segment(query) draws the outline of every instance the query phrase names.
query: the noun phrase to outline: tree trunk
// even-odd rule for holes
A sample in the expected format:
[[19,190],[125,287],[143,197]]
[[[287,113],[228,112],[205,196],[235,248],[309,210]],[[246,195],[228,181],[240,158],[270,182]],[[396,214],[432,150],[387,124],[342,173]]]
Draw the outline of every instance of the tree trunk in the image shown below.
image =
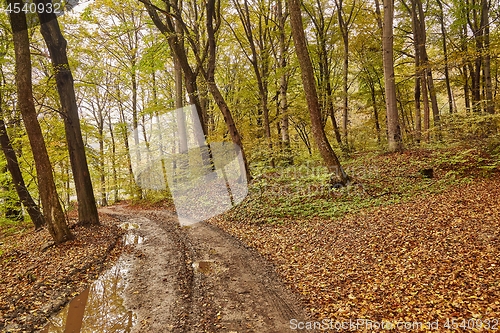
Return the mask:
[[478,18],[478,12],[476,6],[469,6],[468,0],[465,7],[467,22],[473,34],[475,42],[476,52],[475,56],[474,63],[470,62],[469,65],[470,66],[469,70],[471,78],[472,106],[473,112],[480,112],[482,108],[481,105],[481,72],[482,60],[483,38],[482,40],[483,32],[481,29],[481,18]]
[[216,51],[216,43],[215,34],[216,28],[213,23],[220,13],[216,12],[221,8],[216,8],[214,0],[207,0],[206,5],[207,13],[206,24],[208,44],[208,49],[207,70],[201,69],[209,90],[211,94],[222,113],[227,127],[233,143],[239,147],[241,151],[243,162],[241,169],[242,174],[246,174],[247,183],[252,179],[240,135],[235,124],[231,111],[219,89],[215,81]]
[[369,86],[370,86],[371,99],[373,110],[375,126],[376,131],[377,135],[377,142],[380,146],[381,140],[381,130],[379,120],[379,115],[376,97],[375,84],[370,78]]
[[422,74],[420,81],[424,107],[424,115],[423,120],[424,130],[424,137],[426,142],[429,143],[430,141],[430,108],[428,95],[427,90],[427,86],[425,78],[425,70]]
[[[176,181],[184,177],[189,163],[188,155],[188,148],[187,135],[186,120],[184,110],[184,100],[183,77],[182,68],[179,60],[175,53],[173,53],[174,67],[175,94],[176,122],[178,133],[177,137],[179,141],[179,151],[180,155],[176,159],[179,163],[175,163],[175,167],[179,169],[174,171],[180,177]],[[164,176],[166,176],[166,168],[164,162],[162,165]],[[177,28],[178,34],[183,34]],[[180,43],[183,43],[181,38]],[[158,132],[161,136],[161,131]]]
[[483,56],[483,68],[484,84],[486,104],[486,112],[493,114],[495,113],[495,108],[494,104],[492,87],[491,70],[490,42],[489,14],[489,4],[488,0],[481,0],[481,24],[483,35],[483,46],[482,50]]
[[108,116],[108,124],[111,141],[112,154],[111,159],[112,170],[113,184],[113,194],[114,192],[113,202],[116,203],[119,201],[118,192],[118,182],[116,156],[116,147],[115,136],[113,127],[113,123],[111,118],[111,114],[109,111]]
[[290,142],[289,127],[288,104],[288,95],[287,97],[289,75],[286,70],[287,66],[288,43],[286,41],[286,34],[285,25],[287,17],[287,8],[283,8],[283,4],[282,0],[277,0],[277,18],[276,16],[279,32],[279,43],[278,66],[281,72],[279,79],[278,108],[281,119],[279,125],[280,132],[283,145],[284,158],[289,165],[293,164],[293,159]]
[[343,13],[343,0],[335,0],[335,4],[336,4],[339,23],[339,27],[341,34],[343,42],[343,48],[342,89],[343,87],[342,94],[342,125],[344,140],[344,145],[347,150],[349,150],[348,133],[348,104],[349,106],[348,97],[348,80],[349,58],[349,27],[352,16],[354,9],[354,4],[350,14],[348,20],[344,20]]
[[132,157],[130,151],[130,147],[129,145],[127,129],[125,113],[121,98],[120,87],[116,86],[116,94],[118,103],[118,107],[120,118],[120,122],[121,124],[119,128],[119,134],[121,134],[123,142],[125,149],[127,161],[127,166],[130,186],[129,191],[130,190],[129,194],[134,195],[140,190],[138,185],[135,179],[133,174]]
[[432,74],[432,70],[429,62],[426,45],[426,32],[425,17],[421,0],[412,0],[412,10],[416,12],[412,16],[415,21],[416,37],[418,41],[418,46],[420,60],[423,71],[422,80],[426,83],[427,87],[426,92],[428,92],[431,104],[434,122],[434,125],[438,133],[438,137],[440,137],[440,130],[439,132],[440,122],[439,108],[438,108],[436,92],[434,86],[434,82]]
[[[7,162],[7,167],[12,177],[12,179],[16,191],[22,204],[26,207],[28,214],[29,214],[34,225],[37,230],[41,228],[45,225],[45,221],[40,209],[36,204],[27,189],[21,172],[16,154],[13,148],[3,119],[0,119],[0,143]],[[0,115],[2,114],[1,105],[1,97],[0,100]]]
[[402,139],[398,115],[395,82],[393,48],[393,29],[394,7],[394,0],[384,0],[383,27],[383,39],[382,43],[383,49],[383,57],[384,77],[386,97],[388,144],[388,150],[391,152],[398,152],[403,150]]
[[[463,59],[461,74],[463,75],[464,85],[463,83],[464,99],[465,107],[467,112],[471,111],[470,90],[469,81],[468,66],[469,62],[467,59]],[[465,55],[467,52],[467,42],[468,36],[467,31],[468,31],[466,22],[461,26],[460,33],[460,49]]]
[[[274,159],[272,155],[273,147],[271,135],[271,130],[269,116],[268,97],[269,61],[268,37],[269,31],[268,25],[269,18],[260,12],[258,12],[258,23],[259,29],[253,29],[253,25],[251,21],[250,10],[248,4],[248,0],[244,0],[243,7],[236,1],[232,1],[238,13],[251,53],[251,57],[246,51],[245,53],[252,66],[257,81],[260,103],[260,110],[259,112],[262,116],[262,124],[269,151],[271,155],[270,162],[270,166],[274,168]],[[259,33],[257,42],[254,36],[254,30],[257,30]],[[239,40],[241,46],[242,44],[239,35],[235,33],[235,37]],[[266,21],[263,26],[262,20]]]
[[104,135],[103,130],[104,122],[103,122],[99,124],[99,160],[100,174],[101,196],[101,205],[103,206],[107,206],[108,204],[107,200],[106,181],[105,161],[104,150]]
[[[13,36],[15,56],[16,78],[18,105],[21,112],[30,143],[34,158],[37,174],[38,186],[44,214],[48,229],[56,244],[72,239],[73,237],[66,222],[56,189],[52,172],[52,168],[45,144],[35,108],[32,92],[31,63],[29,40],[26,18],[25,14],[21,11],[20,13],[9,12]],[[22,7],[23,2],[19,0],[9,0],[9,4],[16,4]]]
[[416,75],[415,78],[415,132],[415,139],[418,145],[419,144],[420,144],[422,136],[422,131],[421,110],[421,105],[420,101],[421,93],[420,81],[421,79],[420,75]]
[[[66,50],[67,43],[62,34],[56,17],[54,13],[42,12],[38,14],[41,24],[41,32],[47,45],[55,72],[56,84],[61,104],[69,153],[73,174],[78,201],[79,223],[83,225],[95,225],[99,224],[99,219],[91,180],[86,157],[84,144],[81,131],[77,105],[73,82],[73,77],[69,65]],[[36,4],[45,4],[51,2],[46,0],[36,0]]]
[[[415,1],[411,1],[411,9],[403,2],[404,5],[411,15],[412,21],[412,27],[415,57],[415,91],[414,95],[415,111],[415,139],[418,145],[421,141],[422,132],[421,123],[421,104],[420,102],[422,90],[421,89],[421,82],[423,78],[423,69],[421,68],[420,51],[421,38],[420,37],[420,31],[418,27],[418,18],[416,9],[416,5]],[[423,91],[426,93],[426,89]],[[427,105],[428,108],[428,102]]]
[[325,134],[321,118],[321,112],[316,89],[312,64],[308,52],[302,19],[300,4],[299,0],[288,0],[292,33],[295,45],[295,50],[298,58],[301,71],[301,75],[310,115],[313,135],[321,155],[327,167],[329,172],[333,174],[337,177],[337,181],[345,185],[349,184],[349,178],[343,169]]
[[446,30],[444,22],[444,13],[443,9],[442,0],[437,0],[438,5],[440,9],[439,14],[438,13],[440,23],[443,48],[444,60],[444,69],[445,79],[447,90],[448,100],[449,112],[451,115],[454,111],[453,95],[450,82],[449,71],[448,58],[447,43],[446,39],[447,37]]

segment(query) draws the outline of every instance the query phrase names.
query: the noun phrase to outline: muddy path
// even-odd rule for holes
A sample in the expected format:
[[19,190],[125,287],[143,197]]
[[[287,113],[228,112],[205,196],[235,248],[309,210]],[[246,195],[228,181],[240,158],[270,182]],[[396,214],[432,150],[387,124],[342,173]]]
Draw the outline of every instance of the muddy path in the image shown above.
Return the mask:
[[180,227],[174,214],[167,211],[144,211],[130,210],[125,206],[115,206],[100,210],[137,228],[134,232],[141,240],[125,258],[131,268],[126,277],[127,285],[124,292],[125,306],[134,312],[137,318],[131,332],[282,332],[290,332],[290,319],[304,320],[306,316],[299,299],[283,286],[270,264],[253,250],[245,247],[236,239],[215,227],[204,223],[200,223],[187,227]]

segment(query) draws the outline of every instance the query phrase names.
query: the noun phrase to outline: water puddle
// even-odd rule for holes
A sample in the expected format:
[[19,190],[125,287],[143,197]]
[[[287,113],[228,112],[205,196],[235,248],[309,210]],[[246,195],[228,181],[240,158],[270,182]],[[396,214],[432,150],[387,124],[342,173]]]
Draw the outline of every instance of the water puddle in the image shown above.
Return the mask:
[[125,222],[121,224],[120,223],[119,227],[125,230],[130,230],[139,229],[139,225],[137,223],[129,222]]
[[192,265],[195,271],[203,274],[209,274],[214,271],[213,270],[215,263],[213,260],[202,260],[194,262],[193,263]]
[[135,314],[131,311],[126,309],[123,303],[123,293],[126,286],[125,275],[130,271],[130,265],[124,259],[120,258],[114,266],[100,277],[88,288],[76,297],[57,315],[49,319],[49,324],[41,331],[42,333],[97,332],[130,332],[131,328],[136,324],[137,318]]
[[123,238],[124,245],[129,245],[142,244],[144,241],[144,237],[134,234],[125,234]]
[[[55,316],[49,318],[49,323],[39,332],[44,333],[91,333],[100,332],[105,333],[126,332],[130,332],[132,327],[137,323],[137,316],[130,310],[125,307],[123,295],[127,284],[125,279],[132,266],[121,256],[112,268],[105,272],[88,288],[71,300],[69,304]],[[140,244],[144,242],[144,237],[143,237],[130,232],[123,237],[124,245]],[[136,230],[140,226],[136,223],[124,222],[119,226],[126,230]]]

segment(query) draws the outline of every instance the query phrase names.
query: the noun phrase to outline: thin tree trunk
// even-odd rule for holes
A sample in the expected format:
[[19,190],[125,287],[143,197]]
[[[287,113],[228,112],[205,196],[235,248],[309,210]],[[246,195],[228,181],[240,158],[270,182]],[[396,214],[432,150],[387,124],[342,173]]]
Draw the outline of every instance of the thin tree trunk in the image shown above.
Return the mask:
[[381,130],[379,120],[379,115],[377,103],[376,98],[376,94],[374,82],[370,79],[369,85],[370,85],[371,100],[373,109],[375,126],[376,131],[377,135],[377,142],[380,146],[381,140]]
[[471,105],[469,91],[470,91],[469,86],[469,81],[468,70],[466,65],[464,65],[463,68],[464,83],[463,87],[464,93],[464,100],[466,111],[467,112],[471,111]]
[[470,6],[465,7],[467,20],[469,26],[472,31],[475,42],[476,50],[476,56],[473,64],[471,63],[468,65],[470,66],[469,70],[471,78],[472,106],[473,112],[480,112],[482,108],[481,105],[481,78],[482,52],[483,44],[480,18],[478,18],[477,12],[477,8],[470,8]]
[[[182,67],[175,53],[173,54],[174,62],[174,71],[175,93],[176,123],[178,132],[177,137],[179,141],[179,158],[175,159],[180,163],[175,163],[175,167],[181,169],[174,171],[182,178],[185,174],[189,161],[187,154],[188,150],[186,120],[184,110],[184,96]],[[183,33],[177,28],[178,34]],[[166,168],[164,173],[166,176]],[[183,43],[182,40],[179,42]]]
[[[78,201],[79,223],[83,225],[95,225],[99,224],[99,219],[89,170],[85,153],[85,148],[81,131],[77,105],[73,82],[73,77],[69,65],[66,50],[67,43],[62,34],[56,17],[54,13],[40,12],[38,14],[41,24],[41,32],[47,45],[55,72],[55,76],[57,88],[61,105],[69,153]],[[48,0],[36,0],[37,4],[46,4],[51,2]]]
[[424,118],[423,116],[424,134],[425,140],[428,144],[430,141],[430,109],[426,82],[425,78],[425,74],[423,73],[420,80],[423,99],[424,109]]
[[287,17],[287,7],[283,8],[283,4],[282,0],[277,0],[277,15],[276,19],[278,24],[279,34],[279,43],[278,66],[281,72],[279,80],[278,110],[281,118],[279,125],[280,132],[283,145],[283,151],[285,155],[285,159],[289,165],[293,164],[293,159],[290,142],[289,127],[288,104],[288,99],[287,95],[288,87],[288,74],[286,73],[287,63],[288,44],[286,41],[286,34],[285,25]]
[[421,106],[420,100],[421,94],[421,88],[420,86],[421,76],[416,74],[415,79],[415,132],[415,139],[418,145],[419,144],[420,144],[422,136]]
[[346,149],[349,150],[348,137],[348,133],[349,115],[348,108],[349,104],[348,97],[348,88],[349,60],[349,30],[355,15],[356,4],[356,0],[353,0],[353,2],[349,13],[347,19],[344,18],[344,7],[343,0],[335,0],[337,10],[339,26],[343,42],[343,74],[342,79],[343,77],[342,86],[343,84],[342,98],[343,102],[342,106],[343,114],[342,121],[344,136],[344,144]]
[[[7,167],[12,177],[12,179],[16,191],[22,204],[26,207],[28,214],[29,214],[34,225],[37,230],[41,228],[45,225],[45,221],[40,209],[36,204],[30,194],[26,186],[21,172],[16,154],[12,145],[3,119],[0,119],[0,143],[7,162]],[[0,100],[0,115],[2,114],[1,105],[1,97]]]
[[[48,155],[35,108],[32,92],[31,63],[28,29],[25,15],[22,11],[19,13],[9,12],[13,36],[15,56],[16,78],[18,105],[21,112],[30,143],[34,158],[37,174],[38,186],[44,214],[48,229],[56,244],[72,239],[73,236],[68,227],[59,199],[53,178],[51,162]],[[9,4],[16,4],[22,7],[23,2],[19,0],[9,0]]]
[[119,201],[118,194],[118,181],[116,163],[116,145],[114,131],[111,118],[111,114],[109,111],[108,116],[108,122],[109,130],[111,141],[112,154],[111,161],[112,167],[113,187],[113,191],[114,195],[113,202],[115,203]]
[[411,0],[416,4],[413,7],[416,12],[415,18],[418,18],[416,24],[418,32],[419,48],[420,58],[421,64],[423,68],[424,73],[423,80],[426,82],[430,99],[435,127],[438,132],[438,137],[440,137],[440,119],[439,110],[437,102],[437,98],[433,79],[432,70],[429,62],[426,45],[426,34],[425,17],[421,0]]
[[128,139],[128,135],[126,125],[126,120],[124,110],[121,99],[120,87],[117,87],[117,92],[116,92],[121,125],[120,130],[124,145],[126,154],[130,186],[131,186],[129,194],[134,194],[138,192],[138,186],[135,180],[133,172],[132,161],[132,157],[130,151],[130,147]]
[[101,128],[105,125],[102,123],[100,124],[99,125],[99,156],[100,174],[101,196],[101,205],[103,206],[107,206],[108,204],[107,200],[106,183],[106,177],[105,162],[104,149],[103,128]]
[[310,115],[313,135],[321,155],[330,173],[336,176],[337,181],[345,185],[349,184],[349,178],[343,169],[325,134],[322,122],[320,107],[316,90],[313,67],[308,52],[302,19],[300,4],[299,0],[288,0],[292,33],[295,45],[295,50],[298,58],[301,71],[301,75]]
[[448,59],[447,42],[446,40],[447,36],[446,30],[444,22],[444,13],[443,9],[442,0],[437,0],[440,10],[439,15],[438,13],[440,23],[442,40],[445,66],[444,69],[445,79],[447,90],[448,100],[449,112],[451,115],[454,111],[453,95],[450,82],[449,71]]
[[216,45],[215,34],[216,28],[213,24],[220,13],[218,13],[215,4],[215,0],[208,0],[206,4],[207,12],[207,19],[206,23],[208,43],[208,53],[207,70],[201,69],[209,90],[211,94],[222,113],[227,127],[232,140],[240,149],[243,161],[243,165],[241,167],[242,174],[245,174],[248,182],[252,179],[240,135],[235,124],[231,111],[219,89],[215,81],[216,51]]
[[489,6],[488,0],[481,0],[481,25],[483,33],[483,46],[482,50],[483,56],[483,66],[484,84],[486,104],[486,112],[493,114],[495,113],[495,107],[493,97],[491,71],[490,41],[489,14]]
[[[344,141],[344,145],[347,150],[349,150],[348,133],[348,104],[349,106],[348,97],[348,79],[349,57],[349,28],[348,26],[350,22],[345,22],[343,15],[343,0],[335,0],[338,16],[340,32],[341,32],[343,43],[343,49],[342,88],[342,126]],[[351,13],[352,16],[352,10]]]
[[[259,14],[258,21],[259,40],[257,42],[259,46],[259,53],[258,55],[253,26],[251,21],[250,12],[248,4],[248,0],[245,0],[242,7],[237,1],[232,3],[235,5],[237,11],[245,33],[251,53],[251,56],[247,55],[248,58],[253,68],[257,83],[260,101],[260,113],[263,121],[261,123],[263,126],[264,132],[271,157],[270,162],[271,167],[274,167],[274,159],[272,155],[273,147],[271,135],[271,130],[269,117],[268,98],[268,84],[269,70],[268,65],[269,51],[267,48],[268,40],[268,24],[262,24],[262,14]],[[235,33],[235,37],[239,40],[239,35]],[[268,18],[264,18],[264,20],[268,20]]]
[[[176,121],[178,130],[179,148],[181,154],[187,154],[188,150],[186,122],[184,111],[183,109],[184,105],[183,72],[181,62],[175,51],[173,54],[174,66],[175,97],[176,117]],[[180,23],[176,21],[175,26],[175,30],[178,37],[179,48],[184,48],[183,32]],[[179,166],[182,169],[188,166],[188,158],[182,160]],[[177,0],[176,6],[181,9],[180,0]],[[201,117],[199,122],[205,122]]]
[[[403,1],[403,3],[411,15],[412,21],[412,30],[414,38],[415,66],[415,91],[414,96],[415,102],[415,139],[418,145],[420,144],[422,135],[421,120],[421,105],[420,101],[421,97],[421,82],[423,78],[423,74],[424,70],[421,68],[420,51],[421,38],[420,37],[420,31],[418,27],[418,20],[415,1],[411,1],[411,10]],[[428,102],[427,105],[428,108]]]
[[[463,59],[462,72],[464,79],[463,92],[464,90],[464,101],[466,109],[466,113],[472,111],[471,107],[470,94],[469,78],[468,69],[469,62],[467,59]],[[467,24],[465,22],[460,29],[460,46],[462,52],[467,53],[467,48],[468,48],[467,44],[468,34]]]
[[402,139],[397,107],[394,67],[393,46],[393,29],[394,7],[394,0],[384,0],[383,41],[382,39],[383,53],[383,60],[385,88],[386,97],[388,144],[388,150],[391,152],[403,151]]

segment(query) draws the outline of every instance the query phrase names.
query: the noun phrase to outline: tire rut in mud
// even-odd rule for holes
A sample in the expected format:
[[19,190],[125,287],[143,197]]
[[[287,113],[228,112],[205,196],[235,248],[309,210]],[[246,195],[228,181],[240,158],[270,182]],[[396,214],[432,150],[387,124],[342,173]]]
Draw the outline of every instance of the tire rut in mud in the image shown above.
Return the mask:
[[141,226],[137,231],[140,236],[144,237],[144,242],[137,245],[131,256],[132,268],[125,297],[127,306],[136,312],[139,323],[133,328],[133,332],[184,332],[189,333],[212,332],[290,332],[290,319],[306,320],[307,316],[300,305],[300,299],[289,290],[283,286],[272,266],[254,250],[246,247],[239,241],[216,227],[205,223],[199,223],[186,227],[180,227],[174,214],[167,211],[135,211],[120,207],[106,209],[107,213],[126,222],[136,223]]

